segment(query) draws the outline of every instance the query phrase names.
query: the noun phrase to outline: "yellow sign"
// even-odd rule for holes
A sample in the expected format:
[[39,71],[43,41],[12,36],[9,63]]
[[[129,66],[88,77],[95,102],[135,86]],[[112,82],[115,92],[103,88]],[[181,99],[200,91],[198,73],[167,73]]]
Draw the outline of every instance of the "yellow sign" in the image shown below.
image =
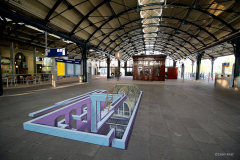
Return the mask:
[[65,63],[63,62],[57,62],[57,75],[61,76],[64,75],[65,75]]

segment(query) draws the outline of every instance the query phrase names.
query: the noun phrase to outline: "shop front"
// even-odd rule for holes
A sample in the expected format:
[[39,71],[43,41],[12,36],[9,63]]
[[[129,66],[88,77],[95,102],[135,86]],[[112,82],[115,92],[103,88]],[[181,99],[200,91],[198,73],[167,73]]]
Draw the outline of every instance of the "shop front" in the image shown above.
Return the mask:
[[166,56],[164,55],[148,55],[146,56],[133,56],[134,67],[133,68],[133,80],[137,80],[152,81],[165,81],[165,62]]

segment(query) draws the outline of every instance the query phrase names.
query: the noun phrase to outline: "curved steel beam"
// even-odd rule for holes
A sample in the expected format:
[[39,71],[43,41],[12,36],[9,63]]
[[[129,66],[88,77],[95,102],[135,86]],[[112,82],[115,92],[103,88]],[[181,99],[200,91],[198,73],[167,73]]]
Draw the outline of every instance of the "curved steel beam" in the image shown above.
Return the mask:
[[72,36],[77,28],[81,25],[81,23],[85,20],[96,10],[104,4],[110,1],[111,0],[105,0],[96,6],[83,17],[77,24],[70,33],[69,36]]
[[[188,49],[181,44],[176,42],[177,41],[170,41],[176,43],[180,46],[184,48],[190,52],[191,53]],[[188,43],[189,44],[193,47],[194,47],[195,50],[196,48],[196,47],[192,45],[192,44],[187,41],[184,40],[184,42]],[[121,44],[127,41],[126,39],[125,41],[123,41],[116,46],[115,47],[115,48],[119,46]],[[137,38],[139,39],[135,39],[134,41],[137,40],[142,39],[144,38]],[[171,35],[171,34],[161,33],[164,34],[172,36]],[[135,34],[135,36],[142,35],[140,34]],[[157,40],[154,42],[159,42],[161,41],[157,41]],[[161,38],[164,39],[168,39],[166,38]],[[180,37],[179,36],[179,38],[180,38]]]
[[[171,42],[173,42],[179,45],[179,46],[185,48],[191,55],[192,52],[187,49],[187,48],[180,44],[174,41]],[[116,46],[115,47],[115,48],[122,44],[123,43],[127,41],[123,41]],[[172,45],[170,46],[174,45],[172,44],[164,42],[161,42],[168,45]],[[139,38],[133,41],[139,42],[137,41],[143,38]],[[125,49],[124,46],[119,49],[123,49],[121,48]],[[109,52],[112,53],[112,52],[114,49]],[[186,56],[187,56],[185,53],[183,54]],[[155,49],[156,48],[153,49],[154,51]],[[156,43],[155,46],[156,47]],[[175,47],[176,46],[174,46],[174,47]]]
[[[177,29],[180,31],[194,38],[200,42],[202,44],[204,45],[202,46],[207,46],[205,44],[194,35],[192,35],[189,33],[180,29]],[[134,31],[138,29],[139,29],[141,28],[136,28],[134,29],[129,31],[123,34],[110,43],[110,45],[107,46],[104,50],[105,50],[114,42],[118,39],[124,35],[128,34],[130,32]],[[98,46],[108,37],[114,32],[117,30],[117,29],[113,31],[109,34],[100,42],[99,43],[97,46]],[[163,27],[170,28],[176,30],[177,28],[172,27],[168,26],[160,26]],[[185,40],[183,40],[186,42],[189,42]],[[180,37],[176,36],[174,37],[178,37],[178,38]]]
[[[183,51],[179,48],[175,46],[172,44],[167,43],[163,42],[164,44],[173,46],[174,47],[178,50],[182,52],[186,57],[187,55],[183,52],[185,51]],[[116,51],[117,52],[123,48],[122,46],[121,48]],[[167,48],[172,49],[166,46],[163,47]],[[113,50],[109,52],[111,53],[109,54],[112,54]],[[174,51],[177,53],[175,49]],[[162,46],[164,45],[159,45]],[[180,56],[182,57],[181,54]],[[115,48],[116,48],[116,47],[115,46]],[[125,49],[124,48],[124,50],[125,50]],[[191,55],[191,52],[190,53]]]
[[[173,57],[177,59],[177,58],[184,58],[181,55],[178,54],[177,55],[173,55],[174,53],[173,52],[178,53],[178,52],[176,52],[176,50],[173,50],[172,48],[166,47],[165,48],[168,48],[171,49],[172,51],[169,51],[171,53],[172,56],[169,57]],[[162,50],[161,49],[157,49],[156,51],[160,51],[161,52]],[[144,49],[141,50],[144,51]],[[125,54],[127,56],[128,54]],[[169,56],[170,54],[167,54]],[[176,58],[176,57],[178,57]],[[162,46],[162,45],[161,45]]]
[[[222,19],[209,12],[206,10],[201,9],[201,6],[198,5],[190,6],[184,4],[178,3],[167,2],[166,5],[168,7],[164,7],[167,8],[171,5],[174,6],[179,6],[184,7],[188,9],[191,9],[196,10],[203,13],[208,15],[212,17],[212,18],[217,20],[219,21],[230,29],[233,31],[231,32],[235,32],[238,30],[235,30],[232,26]],[[152,5],[157,5],[153,3]],[[149,9],[147,10],[152,10],[150,9]],[[149,5],[151,5],[150,3]]]
[[[216,40],[218,39],[211,33],[204,28],[196,24],[189,21],[187,21],[183,19],[173,17],[167,16],[160,16],[163,18],[168,18],[177,20],[181,22],[183,21],[194,26],[195,26],[201,30],[202,30],[208,34]],[[128,9],[130,10],[127,10],[118,14],[112,18],[108,19],[104,24],[104,25],[102,25],[95,30],[88,39],[88,42],[92,36],[99,30],[107,23],[111,21],[113,19],[122,15],[122,14],[132,10],[133,9]],[[153,16],[151,17],[146,18],[148,19],[155,18],[159,18],[159,16]],[[119,26],[121,27],[125,26],[124,24],[123,26]],[[134,22],[133,20],[132,22]],[[119,29],[118,27],[117,29]]]
[[[114,30],[107,35],[101,40],[97,46],[98,47],[106,38],[110,37],[111,34],[120,29],[118,29],[118,28]],[[139,20],[138,18],[137,20],[131,21],[121,26],[124,27],[129,24],[135,22]],[[125,32],[124,35],[127,33],[128,33],[130,32]],[[136,28],[139,29],[141,28]],[[140,25],[140,27],[141,27],[141,26]],[[121,36],[122,36],[122,35],[121,34]]]
[[[163,42],[165,43],[163,44],[169,45],[176,48],[176,49],[180,51],[186,56],[188,56],[183,52],[185,51],[183,51],[179,48],[171,44]],[[176,52],[177,54],[176,50],[173,50],[173,49],[163,45],[159,45],[162,46],[165,48],[168,48]],[[121,47],[118,51],[122,49],[124,47]],[[158,49],[157,47],[156,51]],[[181,54],[180,56],[182,57]],[[125,49],[124,48],[124,50],[125,50]],[[111,52],[110,51],[110,53],[111,53]],[[191,52],[190,51],[190,53],[191,53]]]
[[[101,29],[101,28],[112,20],[119,17],[119,15],[121,15],[132,10],[133,9],[129,9],[127,10],[126,10],[120,13],[115,16],[112,16],[105,22],[94,31],[87,40],[86,43],[90,41],[89,40],[93,37],[95,33]],[[120,27],[116,28],[118,29],[123,27],[120,23]]]
[[49,19],[55,10],[60,4],[63,0],[57,0],[57,1],[54,5],[50,10],[44,20],[43,23],[44,24],[46,25],[49,20]]
[[[171,42],[173,42],[179,45],[179,46],[185,48],[191,55],[192,51],[191,53],[187,48],[180,44],[174,41]],[[134,41],[137,41],[143,38],[137,38],[139,39],[135,39]],[[120,42],[118,46],[125,42],[127,41],[122,41],[121,44]],[[168,44],[172,45],[172,44],[164,42],[160,42],[162,43]],[[115,49],[117,47],[116,45]],[[159,42],[161,41],[157,41]],[[156,47],[156,44],[155,45]],[[110,51],[110,53],[111,53],[111,52]]]
[[[201,30],[202,30],[208,34],[216,40],[218,39],[211,33],[204,28],[196,24],[186,20],[182,19],[169,16],[160,16],[163,18],[168,18],[180,21],[180,22],[184,21],[189,24],[195,26]],[[154,16],[146,18],[147,19],[155,18],[159,18],[159,16]]]
[[[138,29],[140,28],[138,28],[136,29],[134,29],[127,32],[123,34],[110,43],[104,50],[106,51],[106,50],[110,45],[123,36],[129,33],[130,32],[134,31]],[[177,36],[173,35],[171,35],[178,38],[184,40],[184,42],[188,43],[195,48],[191,43]],[[178,31],[181,31],[191,36],[192,36],[192,35],[184,31],[180,30]],[[173,27],[172,27],[168,27],[168,28],[177,29]],[[136,35],[140,35],[143,33],[138,33],[140,34],[136,34]],[[169,35],[171,34],[161,33],[164,34]],[[161,26],[163,27],[167,27],[168,26]],[[196,38],[197,40],[199,39],[197,38]],[[99,45],[101,43],[100,41]],[[199,41],[201,42],[200,39]],[[116,45],[115,47],[117,47]]]
[[[236,31],[232,26],[222,19],[218,17],[213,14],[212,14],[209,12],[205,10],[203,10],[202,11],[201,6],[190,6],[192,7],[188,9],[191,9],[196,10],[203,13],[208,15],[212,17],[212,18],[217,20],[224,24],[226,26],[234,32],[236,32]],[[167,3],[167,5],[171,4],[172,5],[176,5],[174,6],[178,5],[176,6],[190,7],[187,5],[176,3],[170,4],[172,3]]]

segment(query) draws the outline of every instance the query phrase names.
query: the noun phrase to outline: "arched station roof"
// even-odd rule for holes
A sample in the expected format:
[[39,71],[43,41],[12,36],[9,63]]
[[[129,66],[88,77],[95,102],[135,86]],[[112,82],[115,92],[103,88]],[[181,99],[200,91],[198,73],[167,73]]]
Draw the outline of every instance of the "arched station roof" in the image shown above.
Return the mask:
[[[175,60],[181,59],[186,57],[195,60],[195,55],[200,52],[204,54],[202,58],[215,58],[220,56],[233,54],[233,49],[232,45],[226,42],[220,44],[219,43],[228,37],[239,34],[240,25],[240,1],[234,0],[137,0],[40,0],[5,0],[1,2],[1,10],[8,9],[35,22],[57,31],[82,42],[112,55],[118,52],[122,53],[122,60],[128,60],[132,55],[139,54],[165,54]],[[12,19],[0,12],[1,32],[3,38],[23,41],[41,46],[45,44],[44,30],[35,27],[26,23],[22,23],[16,19]],[[48,46],[53,48],[56,47],[67,47],[70,55],[82,54],[81,46],[67,39],[51,33],[48,37]],[[89,58],[96,59],[102,59],[106,56],[98,51],[90,49],[88,55]],[[219,47],[213,46],[219,44]]]

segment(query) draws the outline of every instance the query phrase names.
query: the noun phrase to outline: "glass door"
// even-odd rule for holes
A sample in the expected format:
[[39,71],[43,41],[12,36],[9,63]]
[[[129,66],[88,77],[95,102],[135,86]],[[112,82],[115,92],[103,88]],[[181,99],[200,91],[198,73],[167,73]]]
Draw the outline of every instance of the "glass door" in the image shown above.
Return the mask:
[[153,67],[149,67],[149,81],[153,81]]
[[145,68],[144,66],[144,80],[147,81],[149,80],[149,68],[147,67]]

